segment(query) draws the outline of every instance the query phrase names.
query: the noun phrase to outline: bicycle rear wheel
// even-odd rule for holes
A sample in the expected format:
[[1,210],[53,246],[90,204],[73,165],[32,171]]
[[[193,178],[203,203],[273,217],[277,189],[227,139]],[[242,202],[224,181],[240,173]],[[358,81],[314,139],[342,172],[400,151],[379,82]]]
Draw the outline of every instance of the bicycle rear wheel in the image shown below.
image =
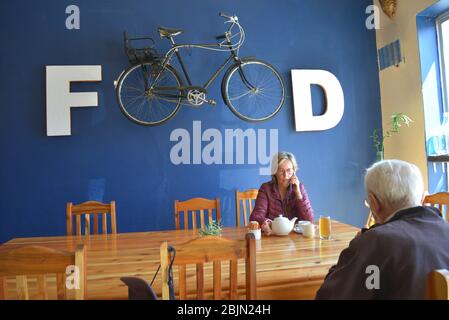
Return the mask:
[[179,88],[183,84],[175,69],[169,65],[165,66],[160,74],[162,66],[154,63],[143,63],[132,66],[126,70],[119,80],[117,85],[116,92],[117,100],[122,111],[129,119],[141,125],[159,125],[169,120],[176,114],[180,107],[182,98],[182,92]]
[[248,121],[255,122],[268,120],[274,116],[280,111],[285,99],[285,87],[282,78],[277,70],[272,66],[266,62],[254,59],[248,59],[236,64],[229,69],[222,82],[222,93],[224,101],[233,113],[243,120]]

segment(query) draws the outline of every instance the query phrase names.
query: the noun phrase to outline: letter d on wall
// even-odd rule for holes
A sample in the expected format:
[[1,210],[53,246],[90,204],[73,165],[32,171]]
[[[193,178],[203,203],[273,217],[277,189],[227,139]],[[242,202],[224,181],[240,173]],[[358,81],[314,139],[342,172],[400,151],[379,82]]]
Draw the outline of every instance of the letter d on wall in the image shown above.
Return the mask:
[[47,136],[64,136],[71,135],[71,122],[70,109],[73,107],[94,107],[98,106],[98,96],[97,92],[70,92],[70,82],[84,82],[101,81],[101,66],[46,66],[46,81],[47,113]]
[[[332,73],[322,70],[291,70],[292,75],[293,97],[295,118],[296,132],[313,131],[322,131],[330,129],[338,125],[342,118],[344,113],[344,95],[343,90],[339,81]],[[313,117],[311,89],[312,84],[320,85],[326,94],[327,105],[326,112],[322,115]]]

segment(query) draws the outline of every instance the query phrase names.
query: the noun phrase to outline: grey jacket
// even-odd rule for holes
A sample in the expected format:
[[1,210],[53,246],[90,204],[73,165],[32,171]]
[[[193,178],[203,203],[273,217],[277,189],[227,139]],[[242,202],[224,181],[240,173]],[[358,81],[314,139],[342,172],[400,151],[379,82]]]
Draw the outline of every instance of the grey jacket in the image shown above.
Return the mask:
[[449,268],[449,224],[441,218],[441,214],[436,208],[420,206],[399,211],[393,218],[384,224],[374,226],[352,240],[348,248],[342,251],[337,264],[331,268],[316,296],[317,299],[426,299],[426,278],[429,272],[436,269]]

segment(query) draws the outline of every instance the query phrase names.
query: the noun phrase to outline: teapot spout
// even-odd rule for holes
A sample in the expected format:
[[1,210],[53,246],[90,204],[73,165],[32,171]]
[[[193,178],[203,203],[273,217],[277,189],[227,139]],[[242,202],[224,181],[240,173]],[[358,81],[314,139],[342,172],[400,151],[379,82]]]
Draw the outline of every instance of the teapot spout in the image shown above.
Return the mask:
[[296,221],[298,218],[296,217],[293,218],[289,221],[294,225]]

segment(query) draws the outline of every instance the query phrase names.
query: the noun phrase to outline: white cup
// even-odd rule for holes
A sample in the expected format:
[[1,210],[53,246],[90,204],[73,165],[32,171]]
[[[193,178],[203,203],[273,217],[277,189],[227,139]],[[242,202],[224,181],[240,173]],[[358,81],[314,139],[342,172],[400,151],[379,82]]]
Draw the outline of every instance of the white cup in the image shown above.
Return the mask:
[[304,232],[304,226],[311,224],[311,222],[309,221],[298,221],[296,225],[296,228],[297,232],[302,233]]
[[306,224],[302,226],[303,230],[303,236],[307,238],[314,238],[315,236],[315,232],[316,226],[314,224],[310,223],[311,224]]
[[261,238],[261,229],[258,229],[254,230],[248,230],[248,232],[254,234],[255,240],[260,240]]

